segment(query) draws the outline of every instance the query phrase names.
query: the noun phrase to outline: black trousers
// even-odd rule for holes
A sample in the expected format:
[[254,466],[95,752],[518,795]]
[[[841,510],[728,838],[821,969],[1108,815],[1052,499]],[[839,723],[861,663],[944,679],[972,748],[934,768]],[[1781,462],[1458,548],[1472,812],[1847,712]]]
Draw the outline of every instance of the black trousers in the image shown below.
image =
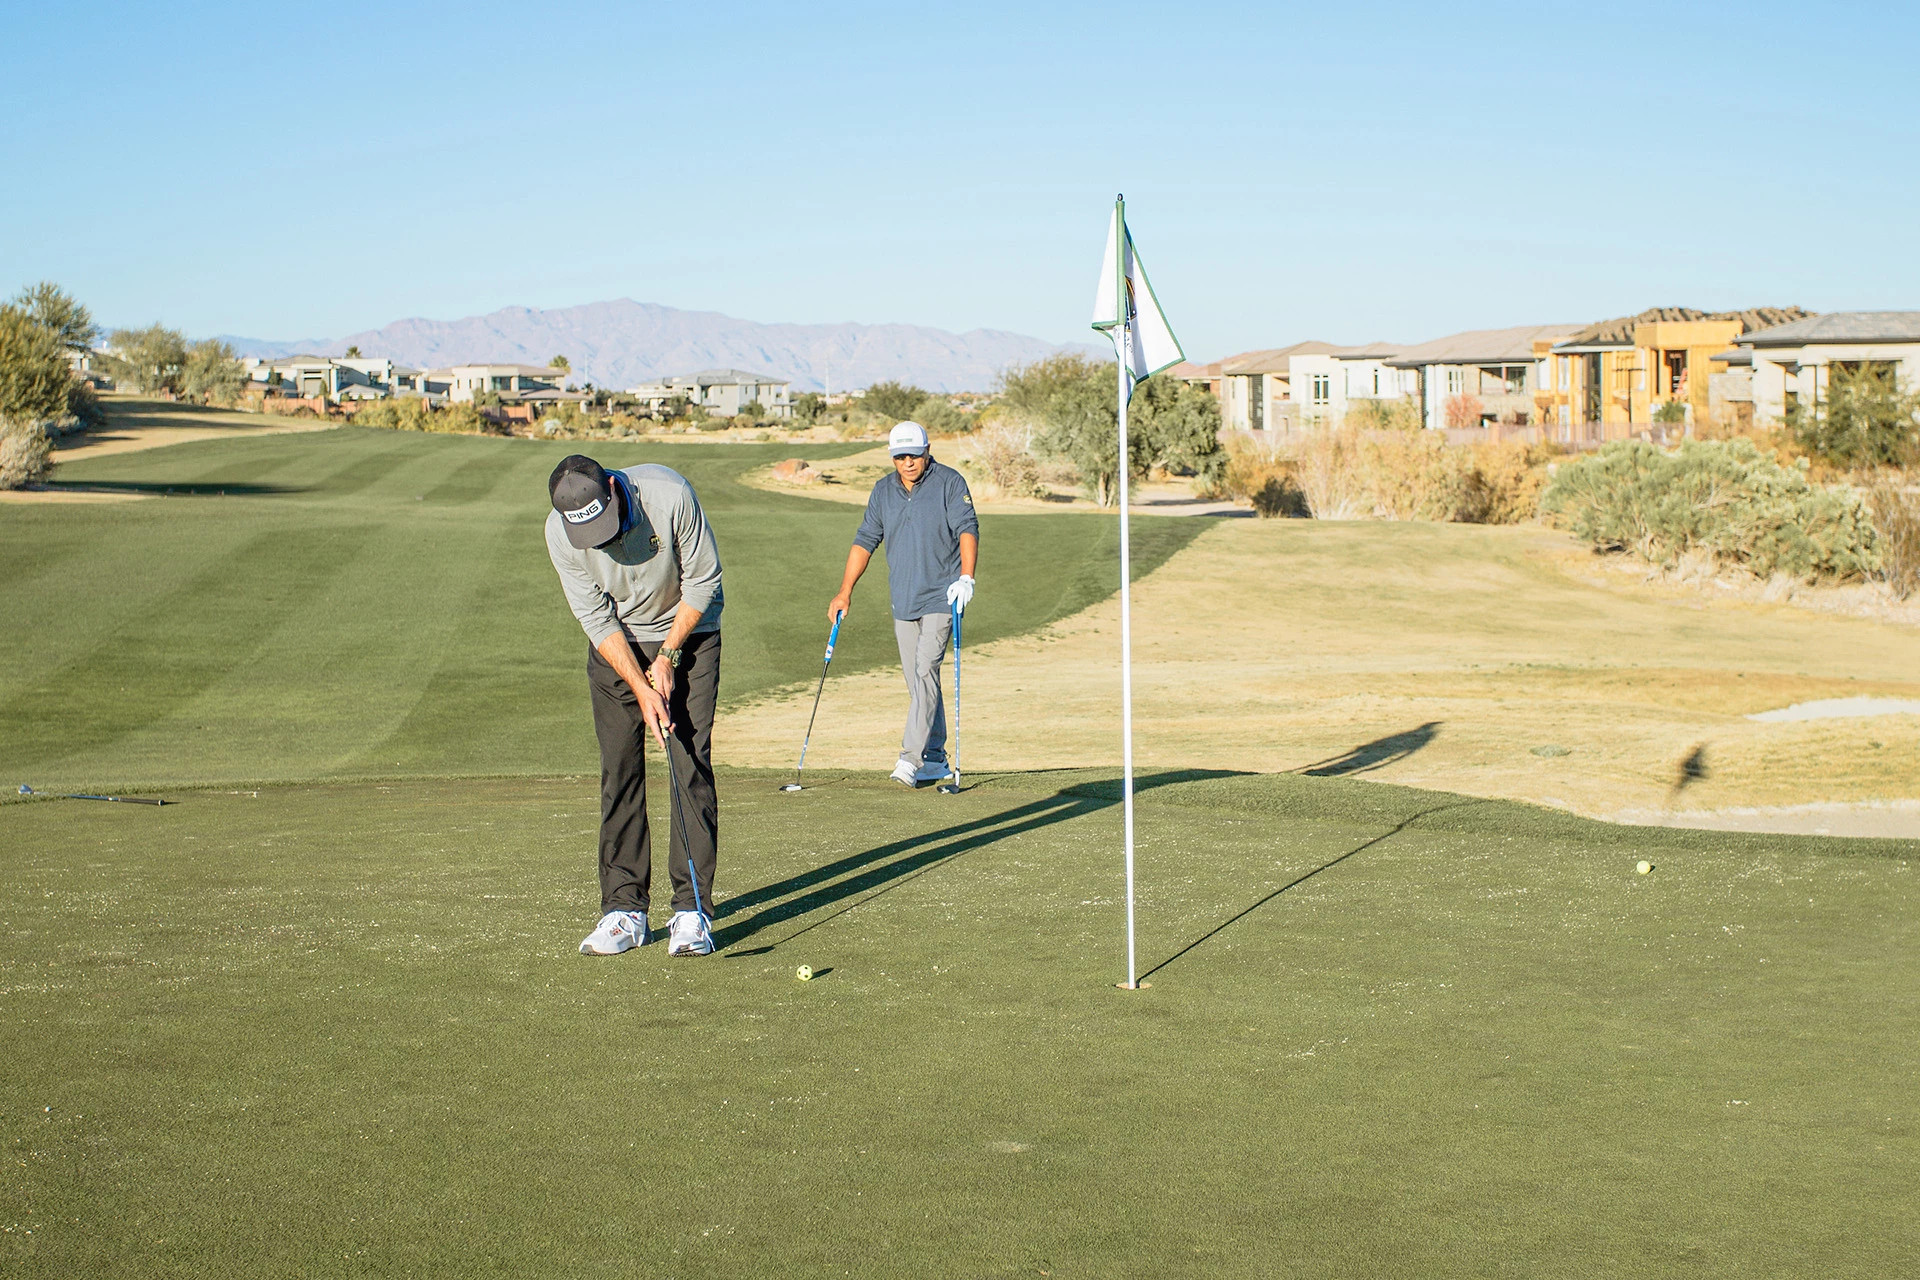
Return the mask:
[[[652,848],[646,803],[645,751],[651,739],[633,691],[601,655],[589,646],[588,676],[602,771],[599,864],[602,911],[646,911],[650,904]],[[711,733],[717,698],[721,650],[719,632],[693,634],[686,643],[669,705],[675,726],[668,764],[679,792],[670,833],[668,870],[674,911],[695,910],[694,873],[698,875],[698,900],[710,916],[717,847],[717,804],[711,754]],[[660,647],[656,642],[635,643],[643,669],[651,665]]]

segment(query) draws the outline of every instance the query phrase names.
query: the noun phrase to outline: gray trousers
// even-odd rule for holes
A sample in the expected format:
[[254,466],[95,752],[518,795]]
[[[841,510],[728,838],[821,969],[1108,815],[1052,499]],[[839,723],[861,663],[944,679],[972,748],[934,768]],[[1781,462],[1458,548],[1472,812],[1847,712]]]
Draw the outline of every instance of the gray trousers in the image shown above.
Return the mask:
[[908,621],[895,620],[894,624],[903,670],[910,697],[900,759],[917,769],[924,763],[946,763],[946,731],[941,674],[941,666],[951,634],[951,614],[943,612]]

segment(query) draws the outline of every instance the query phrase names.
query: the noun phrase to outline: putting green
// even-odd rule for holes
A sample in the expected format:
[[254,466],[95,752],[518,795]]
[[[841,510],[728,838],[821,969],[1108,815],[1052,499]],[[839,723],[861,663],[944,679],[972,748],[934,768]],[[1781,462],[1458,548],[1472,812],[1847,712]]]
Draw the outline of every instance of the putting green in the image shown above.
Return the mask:
[[162,811],[56,800],[0,806],[1,1137],[7,1148],[0,1268],[10,1275],[1073,1276],[1895,1275],[1919,1256],[1913,1090],[1920,949],[1910,845],[1617,829],[1520,806],[1335,779],[1153,775],[1142,783],[1141,954],[1152,988],[1122,993],[1116,811],[1111,782],[1080,774],[990,776],[956,799],[842,779],[783,796],[772,774],[726,774],[718,958],[669,962],[658,947],[607,960],[572,953],[593,916],[594,785],[587,779],[425,781],[194,793]]
[[[360,777],[493,775],[595,768],[584,680],[585,640],[565,607],[541,537],[547,474],[560,457],[583,446],[345,428],[322,433],[211,440],[63,465],[60,486],[141,496],[140,502],[0,506],[0,648],[0,781],[66,789]],[[816,676],[826,635],[825,605],[837,586],[859,512],[745,488],[734,477],[794,451],[794,445],[595,444],[592,451],[611,466],[660,461],[689,475],[717,529],[727,590],[722,696],[726,705]],[[1116,522],[1073,515],[988,515],[983,522],[983,593],[968,618],[970,639],[1012,635],[1068,615],[1114,592]],[[863,588],[835,656],[835,671],[857,671],[898,661],[881,578]],[[1135,528],[1136,566],[1144,574],[1202,531],[1201,521],[1152,520]],[[865,446],[807,446],[814,457]]]

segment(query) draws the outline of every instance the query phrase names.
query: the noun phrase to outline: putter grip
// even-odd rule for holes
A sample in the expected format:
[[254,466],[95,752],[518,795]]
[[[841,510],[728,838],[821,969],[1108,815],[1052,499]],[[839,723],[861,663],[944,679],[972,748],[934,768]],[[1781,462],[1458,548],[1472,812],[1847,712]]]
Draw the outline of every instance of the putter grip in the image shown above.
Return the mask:
[[833,653],[841,623],[845,615],[841,614],[836,616],[831,629],[823,660],[826,663],[830,663]]

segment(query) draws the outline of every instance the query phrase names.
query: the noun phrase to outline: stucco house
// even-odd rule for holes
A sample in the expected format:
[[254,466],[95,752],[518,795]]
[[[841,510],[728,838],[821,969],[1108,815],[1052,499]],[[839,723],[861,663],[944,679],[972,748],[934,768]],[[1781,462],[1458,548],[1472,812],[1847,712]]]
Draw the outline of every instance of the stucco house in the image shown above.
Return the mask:
[[1878,368],[1894,375],[1902,389],[1920,392],[1920,311],[1867,311],[1818,314],[1741,335],[1734,349],[1713,355],[1712,360],[1734,376],[1717,388],[1730,407],[1740,403],[1739,373],[1747,372],[1747,397],[1753,421],[1765,425],[1780,424],[1793,404],[1815,404],[1824,398],[1836,372]]

